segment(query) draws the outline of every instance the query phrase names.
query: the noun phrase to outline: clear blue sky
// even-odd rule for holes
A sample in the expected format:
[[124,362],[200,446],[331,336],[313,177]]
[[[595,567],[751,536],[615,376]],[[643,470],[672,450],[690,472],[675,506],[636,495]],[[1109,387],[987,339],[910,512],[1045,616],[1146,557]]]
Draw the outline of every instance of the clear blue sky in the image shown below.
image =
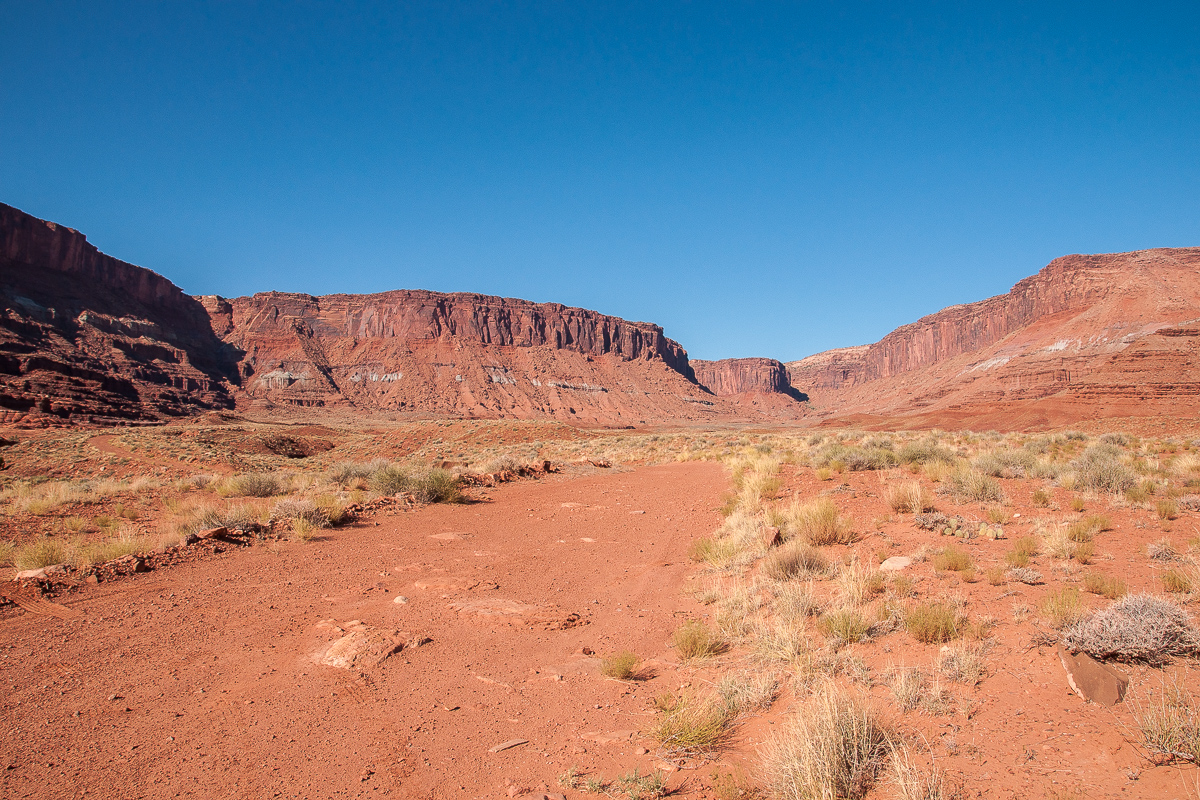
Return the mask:
[[103,251],[162,273],[190,293],[234,296],[272,289],[322,293],[414,288],[475,292],[558,302],[660,324],[697,358],[763,355],[789,360],[828,348],[874,341],[895,327],[944,306],[1001,293],[1060,254],[1200,245],[1200,17],[1194,4],[1017,4],[687,3],[58,3],[0,1],[0,201],[82,230]]

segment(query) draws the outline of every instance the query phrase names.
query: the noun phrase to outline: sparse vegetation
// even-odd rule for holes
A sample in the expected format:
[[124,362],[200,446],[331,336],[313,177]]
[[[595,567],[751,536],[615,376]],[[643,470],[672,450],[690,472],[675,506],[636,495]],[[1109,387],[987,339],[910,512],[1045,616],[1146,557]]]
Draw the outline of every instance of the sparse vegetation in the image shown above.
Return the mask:
[[672,638],[672,644],[681,659],[686,661],[711,657],[723,652],[727,646],[724,638],[700,621],[694,620],[686,623],[674,632]]
[[909,608],[904,615],[904,624],[909,634],[917,641],[928,644],[948,642],[959,635],[960,618],[957,610],[950,602],[935,602],[920,603]]
[[961,572],[973,569],[974,564],[970,555],[964,550],[951,544],[933,556],[932,561],[935,570]]
[[1103,596],[1110,600],[1114,600],[1124,596],[1127,592],[1126,584],[1124,580],[1116,577],[1108,576],[1098,572],[1089,572],[1084,574],[1083,579],[1085,590],[1091,593]]
[[900,485],[893,485],[886,488],[884,496],[885,501],[895,513],[914,513],[930,512],[934,510],[933,498],[925,488],[918,481],[911,481]]
[[856,538],[849,522],[841,517],[835,504],[826,497],[802,504],[792,506],[785,515],[785,528],[789,535],[798,536],[811,545],[818,546],[852,543]]
[[688,695],[675,696],[667,695],[658,699],[659,716],[652,734],[664,752],[674,755],[699,755],[711,752],[720,746],[727,738],[732,717],[725,703],[712,698],[698,699]]
[[625,681],[634,679],[641,663],[641,658],[633,652],[626,650],[602,659],[600,670],[602,675],[609,678]]
[[1085,614],[1080,592],[1073,587],[1064,587],[1046,595],[1042,602],[1040,610],[1044,620],[1055,630],[1062,630],[1077,623]]
[[1177,656],[1194,654],[1200,646],[1200,639],[1185,611],[1170,602],[1145,594],[1128,595],[1102,610],[1086,616],[1068,628],[1063,635],[1063,644],[1074,651],[1083,651],[1098,659],[1162,664]]
[[976,470],[966,467],[959,467],[948,474],[942,481],[941,490],[953,497],[956,502],[1002,503],[1004,499],[1003,492],[997,480]]

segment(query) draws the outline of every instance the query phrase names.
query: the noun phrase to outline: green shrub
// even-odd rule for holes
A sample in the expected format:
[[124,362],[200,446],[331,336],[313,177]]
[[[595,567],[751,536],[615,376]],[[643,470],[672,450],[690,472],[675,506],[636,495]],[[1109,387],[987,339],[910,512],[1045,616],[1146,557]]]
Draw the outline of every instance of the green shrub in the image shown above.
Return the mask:
[[957,611],[951,603],[934,601],[916,605],[908,609],[904,616],[905,627],[912,637],[921,643],[943,643],[956,638],[959,634],[960,619]]

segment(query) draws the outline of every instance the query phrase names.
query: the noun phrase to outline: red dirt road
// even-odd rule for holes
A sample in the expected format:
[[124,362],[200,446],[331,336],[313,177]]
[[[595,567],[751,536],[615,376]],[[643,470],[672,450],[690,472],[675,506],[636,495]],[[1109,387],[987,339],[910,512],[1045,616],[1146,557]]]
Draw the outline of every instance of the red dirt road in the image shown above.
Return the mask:
[[[717,527],[719,495],[727,486],[726,472],[716,463],[683,463],[612,474],[507,485],[492,491],[492,500],[469,505],[430,507],[328,532],[321,541],[232,548],[210,560],[86,589],[62,602],[78,614],[68,619],[14,611],[0,621],[0,666],[4,727],[0,734],[0,796],[8,798],[302,797],[506,797],[526,791],[558,791],[554,778],[571,766],[613,777],[636,766],[644,773],[660,761],[636,753],[638,735],[652,720],[651,699],[682,681],[667,643],[670,633],[699,607],[681,591],[689,542]],[[318,664],[313,657],[340,634],[330,628],[352,621],[431,639],[361,673]],[[634,684],[605,680],[583,647],[602,655],[628,648],[648,658],[657,677]],[[488,749],[515,738],[528,742],[494,754]]]

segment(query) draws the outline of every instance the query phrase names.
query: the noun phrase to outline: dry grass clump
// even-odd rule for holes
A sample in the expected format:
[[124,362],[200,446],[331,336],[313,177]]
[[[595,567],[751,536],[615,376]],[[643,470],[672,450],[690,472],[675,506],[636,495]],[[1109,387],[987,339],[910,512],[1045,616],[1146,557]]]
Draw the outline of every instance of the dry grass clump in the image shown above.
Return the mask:
[[960,572],[973,569],[974,563],[970,555],[964,550],[951,544],[934,555],[932,561],[935,570]]
[[837,443],[833,443],[820,448],[810,459],[812,466],[816,468],[826,467],[836,470],[838,466],[851,471],[878,470],[887,469],[899,465],[899,459],[892,449],[878,445],[857,447]]
[[285,491],[284,482],[277,475],[270,473],[249,473],[230,477],[217,492],[223,496],[266,498],[280,494]]
[[17,570],[29,570],[66,563],[70,560],[70,549],[68,543],[62,540],[48,537],[41,537],[26,545],[16,548],[12,555],[13,564]]
[[855,695],[850,695],[830,684],[819,690],[810,705],[767,742],[763,756],[763,773],[772,796],[787,800],[822,800],[826,798],[861,798],[869,791],[893,747],[894,734],[865,700]]
[[1178,507],[1174,500],[1167,499],[1158,500],[1155,507],[1157,515],[1160,519],[1167,521],[1176,519],[1178,516]]
[[248,505],[240,503],[236,504],[214,505],[203,506],[195,510],[190,518],[181,525],[181,531],[188,533],[193,533],[202,530],[220,527],[225,527],[231,530],[245,530],[252,527],[257,522],[255,511]]
[[1096,533],[1109,530],[1113,527],[1110,518],[1105,515],[1091,514],[1070,524],[1067,529],[1067,536],[1072,542],[1081,543],[1092,541]]
[[1015,568],[1027,567],[1031,558],[1039,553],[1039,544],[1037,538],[1029,535],[1015,540],[1012,547],[1005,555],[1005,560],[1008,565]]
[[934,510],[934,504],[933,497],[923,485],[916,481],[912,481],[899,485],[892,485],[887,487],[884,494],[885,501],[891,509],[897,513],[915,513],[930,512]]
[[765,710],[773,703],[779,692],[779,681],[773,674],[755,670],[744,670],[737,672],[730,672],[723,675],[715,685],[716,692],[731,716],[735,718],[751,712]]
[[1170,593],[1181,594],[1186,594],[1192,592],[1194,587],[1194,581],[1192,576],[1180,569],[1172,568],[1163,573],[1160,577],[1164,590]]
[[277,502],[272,508],[270,515],[272,521],[282,520],[303,521],[311,528],[327,528],[332,524],[329,515],[325,509],[319,507],[310,500],[301,498],[288,498]]
[[728,737],[729,727],[733,720],[730,710],[722,700],[715,698],[698,699],[688,695],[675,696],[667,695],[658,698],[656,702],[660,712],[657,722],[651,734],[665,753],[672,756],[688,755],[693,756],[709,753],[718,748]]
[[686,661],[711,657],[720,653],[727,649],[727,644],[722,636],[697,619],[686,623],[674,632],[671,641],[681,659]]
[[888,683],[892,691],[893,697],[897,704],[903,712],[911,711],[918,707],[926,693],[926,686],[927,678],[922,669],[914,668],[896,670],[891,675]]
[[949,465],[954,463],[957,459],[957,455],[950,449],[940,446],[936,438],[928,437],[924,439],[905,443],[896,453],[897,457],[902,464],[922,464],[939,463]]
[[784,581],[806,576],[819,577],[828,576],[831,571],[830,561],[820,550],[802,541],[793,541],[773,550],[763,562],[763,572],[774,580]]
[[1111,605],[1080,620],[1065,631],[1062,640],[1065,646],[1075,652],[1083,651],[1097,659],[1164,664],[1173,656],[1194,655],[1200,647],[1200,636],[1192,625],[1186,612],[1170,602],[1145,594],[1125,596]]
[[909,634],[917,641],[928,644],[946,642],[958,637],[962,620],[954,605],[948,602],[932,601],[911,606],[904,614],[904,624]]
[[1090,593],[1100,595],[1112,600],[1118,599],[1127,593],[1126,582],[1120,578],[1106,575],[1094,571],[1083,574],[1084,589]]
[[1147,704],[1136,707],[1134,715],[1143,743],[1147,749],[1159,756],[1159,762],[1166,763],[1182,760],[1195,764],[1200,762],[1200,715],[1190,694],[1177,686],[1168,686],[1156,697],[1152,696]]
[[958,502],[1002,503],[1005,499],[999,483],[992,477],[967,467],[959,467],[948,474],[942,481],[940,491],[950,495]]
[[989,585],[996,586],[1002,585],[1005,581],[1005,569],[998,567],[993,567],[986,570],[985,575]]
[[1049,507],[1051,498],[1049,491],[1044,488],[1039,488],[1034,491],[1031,496],[1031,501],[1034,506],[1040,508],[1044,508]]
[[367,462],[342,462],[333,466],[326,474],[327,479],[331,482],[343,487],[358,485],[365,488],[373,474],[388,465],[387,459],[377,459]]
[[773,624],[759,621],[751,627],[750,644],[753,656],[758,660],[765,663],[780,662],[787,664],[797,665],[804,661],[806,654],[807,641],[802,627],[786,622]]
[[823,631],[828,636],[843,643],[856,643],[865,638],[872,625],[857,609],[847,607],[830,611],[820,617],[820,625]]
[[789,582],[773,585],[772,590],[775,598],[774,607],[776,614],[794,624],[806,618],[819,615],[821,611],[821,605],[814,595],[812,584],[808,583]]
[[602,659],[600,670],[603,676],[615,679],[627,681],[635,678],[642,659],[630,650],[625,650]]
[[1150,559],[1157,561],[1170,562],[1179,560],[1179,554],[1174,545],[1169,539],[1164,538],[1147,545],[1147,554]]
[[1042,617],[1054,630],[1062,630],[1078,622],[1084,616],[1085,612],[1080,591],[1072,587],[1064,587],[1059,590],[1046,595],[1041,604],[1040,611]]
[[916,763],[906,748],[900,747],[892,752],[890,782],[894,789],[896,800],[959,800],[964,796],[959,787],[952,786],[941,771],[934,766],[926,770]]
[[956,683],[968,685],[978,685],[986,675],[986,669],[984,663],[986,645],[977,643],[944,648],[939,655],[937,665],[939,673],[944,677]]
[[782,526],[789,536],[797,536],[811,545],[818,546],[853,543],[856,538],[848,520],[842,519],[833,501],[827,498],[821,498],[802,504],[794,505],[785,512]]
[[858,562],[854,562],[843,568],[838,575],[837,580],[839,594],[844,603],[851,605],[858,605],[874,596],[881,594],[886,590],[886,577],[879,571],[865,566]]
[[1023,450],[996,450],[975,458],[972,463],[973,468],[981,473],[992,477],[1013,478],[1023,477],[1032,470],[1037,460],[1035,454],[1030,451]]

